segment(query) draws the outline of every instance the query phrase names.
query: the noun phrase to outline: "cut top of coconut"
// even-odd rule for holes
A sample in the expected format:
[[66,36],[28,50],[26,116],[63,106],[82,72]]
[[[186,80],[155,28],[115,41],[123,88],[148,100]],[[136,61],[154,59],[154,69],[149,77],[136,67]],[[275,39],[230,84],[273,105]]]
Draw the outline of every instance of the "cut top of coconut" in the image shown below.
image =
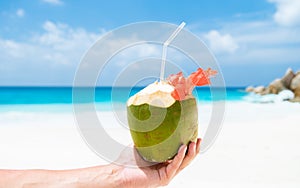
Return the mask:
[[176,100],[171,95],[174,90],[174,86],[171,85],[167,82],[163,81],[157,82],[157,81],[153,83],[152,83],[136,94],[128,99],[127,104],[128,106],[132,105],[136,105],[147,104],[154,106],[166,108],[170,106],[175,103]]

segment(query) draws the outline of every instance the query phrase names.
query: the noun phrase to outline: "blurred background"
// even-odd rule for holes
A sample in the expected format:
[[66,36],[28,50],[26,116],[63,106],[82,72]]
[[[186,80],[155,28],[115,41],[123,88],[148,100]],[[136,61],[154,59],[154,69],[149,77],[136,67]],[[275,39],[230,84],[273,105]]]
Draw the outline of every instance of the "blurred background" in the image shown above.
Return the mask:
[[126,24],[144,21],[159,21],[180,24],[183,20],[187,23],[186,28],[203,40],[215,55],[223,72],[225,80],[227,86],[235,86],[242,87],[250,85],[267,85],[275,78],[283,76],[287,68],[291,68],[296,72],[300,67],[300,0],[228,0],[224,1],[214,0],[201,0],[197,1],[191,0],[182,1],[178,0],[161,1],[157,0],[126,0],[122,1],[112,0],[108,1],[34,0],[15,0],[13,1],[0,1],[0,86],[72,86],[74,75],[81,58],[87,49],[100,37],[105,33]]

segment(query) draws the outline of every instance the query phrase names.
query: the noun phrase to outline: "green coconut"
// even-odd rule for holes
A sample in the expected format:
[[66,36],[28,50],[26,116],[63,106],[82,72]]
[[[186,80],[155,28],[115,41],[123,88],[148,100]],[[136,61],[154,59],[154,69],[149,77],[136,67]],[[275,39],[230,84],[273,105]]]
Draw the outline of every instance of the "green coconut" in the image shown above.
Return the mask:
[[132,138],[136,148],[140,155],[146,160],[152,162],[163,162],[173,158],[177,154],[179,147],[183,144],[187,144],[191,141],[196,141],[198,132],[198,116],[196,100],[193,96],[189,96],[187,99],[181,100],[171,100],[167,96],[171,94],[167,91],[163,91],[160,89],[150,94],[143,94],[143,101],[139,101],[137,104],[133,102],[128,103],[127,108],[127,112],[128,122]]

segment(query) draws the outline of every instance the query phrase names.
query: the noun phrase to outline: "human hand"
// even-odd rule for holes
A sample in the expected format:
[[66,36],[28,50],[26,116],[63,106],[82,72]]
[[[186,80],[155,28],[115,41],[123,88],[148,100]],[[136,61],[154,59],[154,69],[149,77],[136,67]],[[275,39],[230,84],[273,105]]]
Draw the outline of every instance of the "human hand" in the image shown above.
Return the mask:
[[[116,163],[122,164],[120,172],[124,180],[122,185],[125,187],[155,187],[168,185],[173,178],[182,170],[191,163],[191,162],[196,156],[200,151],[200,144],[201,140],[199,137],[196,142],[191,142],[188,146],[184,145],[180,147],[177,155],[173,159],[163,163],[155,164],[144,161],[137,152],[135,148],[128,150],[123,151],[120,156]],[[187,149],[189,151],[186,153]]]
[[[155,164],[144,161],[137,152],[135,148],[127,147],[121,154],[118,160],[114,163],[107,165],[89,167],[80,169],[66,170],[0,170],[0,187],[62,187],[60,188],[69,187],[99,187],[103,188],[110,187],[136,187],[140,188],[145,187],[145,188],[162,186],[166,185],[182,170],[196,157],[200,150],[200,139],[197,139],[197,142],[191,142],[188,147],[188,151],[186,154],[187,148],[185,145],[181,146],[177,154],[174,159],[163,163]],[[18,182],[14,180],[18,178]]]

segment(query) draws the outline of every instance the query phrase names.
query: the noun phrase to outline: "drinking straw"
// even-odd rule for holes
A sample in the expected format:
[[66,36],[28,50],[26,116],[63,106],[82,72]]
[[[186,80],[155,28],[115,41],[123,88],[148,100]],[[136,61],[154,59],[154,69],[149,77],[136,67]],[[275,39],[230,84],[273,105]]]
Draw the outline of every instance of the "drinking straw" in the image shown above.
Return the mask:
[[186,23],[184,22],[183,21],[171,35],[163,44],[162,57],[161,70],[160,75],[160,79],[161,81],[164,80],[165,66],[166,62],[167,50],[168,45],[171,43],[181,30],[182,30]]

